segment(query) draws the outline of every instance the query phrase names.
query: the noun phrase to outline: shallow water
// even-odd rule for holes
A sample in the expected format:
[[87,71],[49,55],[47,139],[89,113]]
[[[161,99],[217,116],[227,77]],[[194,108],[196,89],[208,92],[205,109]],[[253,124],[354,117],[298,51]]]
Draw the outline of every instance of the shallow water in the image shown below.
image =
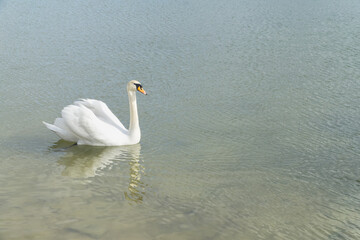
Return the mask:
[[[0,239],[360,239],[360,135],[359,86],[360,74],[360,3],[356,1],[288,1],[280,0],[262,1],[114,1],[6,1],[0,1],[0,133]],[[138,96],[142,140],[139,145],[118,147],[71,146],[43,127],[41,121],[51,121],[58,117],[62,108],[79,98],[93,98],[105,101],[126,127],[130,121],[125,84],[132,79],[140,80],[149,96]]]

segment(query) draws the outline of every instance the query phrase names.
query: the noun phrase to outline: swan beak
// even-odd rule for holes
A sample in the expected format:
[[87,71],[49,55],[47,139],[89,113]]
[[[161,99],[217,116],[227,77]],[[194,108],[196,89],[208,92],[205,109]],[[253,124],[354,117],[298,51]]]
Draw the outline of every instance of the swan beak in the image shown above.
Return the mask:
[[138,86],[137,90],[141,93],[145,95],[147,95],[146,91],[140,86]]

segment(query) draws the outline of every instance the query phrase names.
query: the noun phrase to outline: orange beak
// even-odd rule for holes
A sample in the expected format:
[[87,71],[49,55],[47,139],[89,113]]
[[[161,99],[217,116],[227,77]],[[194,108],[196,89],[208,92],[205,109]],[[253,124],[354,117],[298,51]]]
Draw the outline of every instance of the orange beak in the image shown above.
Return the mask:
[[147,95],[146,91],[142,88],[143,87],[138,86],[137,90],[141,93],[145,95]]

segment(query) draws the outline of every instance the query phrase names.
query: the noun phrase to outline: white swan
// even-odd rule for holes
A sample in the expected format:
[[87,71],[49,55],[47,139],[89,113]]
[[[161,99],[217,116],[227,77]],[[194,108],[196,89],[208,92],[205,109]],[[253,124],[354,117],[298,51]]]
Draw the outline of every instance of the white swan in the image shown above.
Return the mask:
[[54,124],[43,122],[47,128],[53,131],[61,138],[67,141],[75,142],[79,145],[110,146],[130,145],[139,143],[141,136],[139,124],[136,97],[136,90],[146,95],[147,95],[140,82],[133,80],[127,84],[127,90],[129,99],[130,111],[130,123],[128,131],[115,115],[111,111],[104,102],[91,99],[85,99],[76,101],[71,105],[66,106],[61,112],[62,118],[56,118]]

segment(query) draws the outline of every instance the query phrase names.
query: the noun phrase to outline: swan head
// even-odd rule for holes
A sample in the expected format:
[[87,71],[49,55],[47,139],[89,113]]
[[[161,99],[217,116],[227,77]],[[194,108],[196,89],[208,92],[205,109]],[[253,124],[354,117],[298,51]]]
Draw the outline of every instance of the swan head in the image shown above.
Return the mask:
[[137,91],[145,95],[147,95],[146,91],[143,88],[140,82],[136,80],[134,80],[130,81],[127,85],[127,91],[133,91],[133,92]]

